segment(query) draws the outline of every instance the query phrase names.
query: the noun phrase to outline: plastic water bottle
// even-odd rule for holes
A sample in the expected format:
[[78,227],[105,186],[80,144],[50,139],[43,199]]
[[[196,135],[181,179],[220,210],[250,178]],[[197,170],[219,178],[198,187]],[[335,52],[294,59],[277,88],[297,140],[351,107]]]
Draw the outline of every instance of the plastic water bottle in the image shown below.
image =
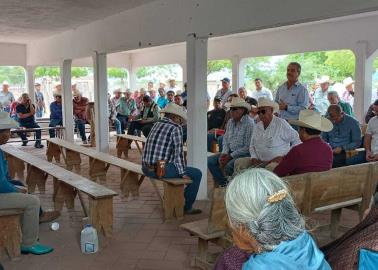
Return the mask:
[[82,253],[87,254],[96,253],[98,250],[98,238],[96,229],[89,224],[87,224],[81,232],[81,249]]

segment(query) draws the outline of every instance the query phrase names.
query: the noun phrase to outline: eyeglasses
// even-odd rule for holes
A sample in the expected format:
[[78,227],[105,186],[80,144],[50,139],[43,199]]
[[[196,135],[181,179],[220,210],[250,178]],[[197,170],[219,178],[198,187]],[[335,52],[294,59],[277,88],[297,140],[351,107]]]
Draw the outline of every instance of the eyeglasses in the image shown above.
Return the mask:
[[263,116],[266,112],[266,110],[264,109],[262,109],[258,111],[257,114],[263,114]]
[[63,96],[58,95],[54,96],[57,98],[61,98]]

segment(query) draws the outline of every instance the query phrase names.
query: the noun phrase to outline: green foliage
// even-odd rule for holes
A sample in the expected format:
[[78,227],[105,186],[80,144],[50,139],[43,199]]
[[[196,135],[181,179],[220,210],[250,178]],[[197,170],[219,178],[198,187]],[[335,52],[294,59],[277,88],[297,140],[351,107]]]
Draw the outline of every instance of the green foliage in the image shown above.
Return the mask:
[[40,66],[35,69],[35,74],[34,72],[35,78],[50,77],[57,79],[60,77],[60,68],[58,67],[44,67]]
[[166,81],[171,78],[177,78],[178,76],[177,71],[176,73],[177,68],[177,64],[170,64],[166,65],[161,65],[153,66],[141,67],[137,70],[136,74],[139,81],[143,81],[145,82],[150,80],[156,83],[160,81]]
[[127,71],[126,69],[122,68],[109,68],[107,69],[108,77],[113,78],[118,78],[122,80],[127,79],[128,76]]
[[231,61],[226,59],[227,60],[212,60],[208,61],[207,66],[207,75],[224,70],[226,70],[231,71],[232,67],[232,63]]
[[84,77],[90,75],[88,74],[93,74],[93,68],[85,67],[72,67],[71,70],[71,76],[74,78]]
[[0,66],[0,82],[4,81],[4,80],[8,81],[11,85],[18,84],[24,84],[25,82],[25,71],[23,67],[15,66]]

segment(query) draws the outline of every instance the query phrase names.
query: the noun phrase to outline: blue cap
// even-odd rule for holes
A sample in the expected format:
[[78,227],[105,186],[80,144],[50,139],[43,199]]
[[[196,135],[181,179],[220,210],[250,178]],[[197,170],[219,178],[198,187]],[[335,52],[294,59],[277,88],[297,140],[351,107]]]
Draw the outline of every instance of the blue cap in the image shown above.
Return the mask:
[[220,81],[230,83],[230,79],[226,77],[224,78]]

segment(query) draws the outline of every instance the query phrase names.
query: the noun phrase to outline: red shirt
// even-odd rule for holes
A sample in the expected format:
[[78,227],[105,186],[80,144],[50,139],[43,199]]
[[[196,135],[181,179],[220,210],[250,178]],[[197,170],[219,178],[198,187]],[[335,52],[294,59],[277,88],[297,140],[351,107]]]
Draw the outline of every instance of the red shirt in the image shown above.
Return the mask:
[[289,175],[301,174],[309,172],[318,172],[330,170],[332,168],[333,156],[332,148],[319,137],[315,137],[308,140],[300,144],[293,147],[274,170],[274,173],[281,177]]

